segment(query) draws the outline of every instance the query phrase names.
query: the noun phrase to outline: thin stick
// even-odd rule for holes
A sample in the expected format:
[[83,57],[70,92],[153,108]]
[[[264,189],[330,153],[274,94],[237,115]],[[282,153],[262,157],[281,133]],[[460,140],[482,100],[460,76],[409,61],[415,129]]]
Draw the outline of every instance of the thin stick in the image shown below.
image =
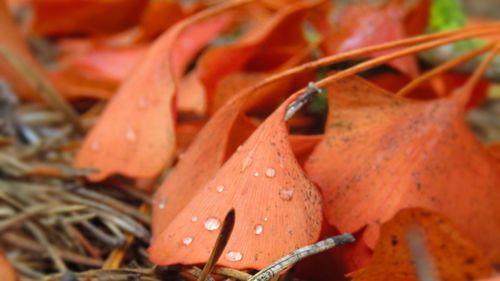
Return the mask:
[[[12,233],[8,233],[1,236],[3,240],[19,248],[35,252],[44,253],[45,251],[43,247],[38,243],[32,240],[16,234]],[[65,260],[73,263],[95,267],[99,267],[103,265],[101,259],[91,258],[78,254],[65,250],[54,247],[55,251],[59,255]]]
[[[397,52],[382,56],[372,59],[345,70],[341,71],[330,76],[316,83],[320,87],[327,85],[332,82],[349,76],[368,69],[378,66],[387,62],[407,55],[414,54],[420,52],[439,46],[443,45],[470,37],[477,36],[482,32],[477,32],[479,33],[469,34],[469,33],[452,36],[448,38],[440,39],[430,42],[411,47]],[[305,89],[301,90],[305,92]]]
[[200,275],[196,281],[205,281],[214,268],[216,264],[228,242],[234,226],[235,218],[235,210],[231,209],[227,214],[225,218],[223,223],[222,228],[218,236],[211,254]]
[[31,218],[31,217],[40,215],[51,208],[53,208],[53,206],[46,204],[42,204],[44,205],[37,205],[24,210],[24,211],[1,222],[0,225],[0,233],[1,233],[7,230],[12,227],[17,225]]
[[430,41],[444,38],[448,39],[444,44],[462,40],[483,35],[498,33],[499,23],[495,23],[456,30],[417,36],[405,39],[363,48],[326,57],[297,66],[276,74],[265,79],[254,86],[247,88],[243,95],[251,93],[258,89],[275,82],[276,81],[295,74],[305,70],[311,70],[323,66],[355,58],[372,53],[381,51]]
[[41,74],[34,70],[19,56],[4,45],[0,44],[0,54],[13,68],[17,70],[34,89],[37,89],[42,97],[50,106],[66,115],[80,133],[85,131],[80,121],[76,112],[61,96],[55,89]]
[[463,87],[461,92],[463,96],[462,100],[464,103],[468,103],[470,99],[470,96],[472,93],[473,88],[475,87],[483,75],[488,69],[489,66],[500,50],[500,42],[498,42],[488,56],[483,60],[479,66],[474,72]]
[[27,222],[25,225],[42,246],[48,254],[52,260],[57,269],[61,272],[63,272],[67,271],[67,268],[65,264],[58,253],[56,252],[48,240],[43,233],[35,224],[31,222]]
[[311,100],[313,95],[320,93],[320,89],[318,88],[314,82],[309,82],[309,83],[305,92],[297,99],[288,106],[284,119],[286,121],[287,121],[307,103]]
[[424,82],[435,76],[450,70],[462,64],[483,53],[486,52],[494,47],[493,43],[484,46],[476,49],[456,58],[445,63],[425,73],[412,81],[406,85],[396,93],[396,96],[404,96],[414,90],[420,85]]
[[[134,240],[134,235],[130,234],[132,233],[127,233],[126,235],[126,239],[125,243],[122,247],[116,248],[114,249],[108,257],[102,268],[103,269],[114,269],[119,268],[119,267],[123,260],[127,251],[131,245]],[[146,203],[143,203],[139,209],[140,214],[148,212],[147,211],[148,207]]]
[[283,271],[292,265],[305,258],[310,256],[327,250],[337,246],[354,242],[355,238],[350,234],[344,234],[332,237],[331,237],[308,246],[304,247],[292,252],[288,255],[280,259],[269,266],[260,271],[247,281],[265,281],[269,280]]
[[252,277],[253,276],[243,271],[236,270],[231,268],[223,267],[216,267],[213,272],[216,274],[221,275],[243,281],[246,281]]

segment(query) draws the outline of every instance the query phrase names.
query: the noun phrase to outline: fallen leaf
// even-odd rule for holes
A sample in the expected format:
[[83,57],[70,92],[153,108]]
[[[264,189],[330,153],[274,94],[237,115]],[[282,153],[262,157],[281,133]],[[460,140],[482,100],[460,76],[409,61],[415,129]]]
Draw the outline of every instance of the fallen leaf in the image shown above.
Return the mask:
[[17,279],[16,274],[13,268],[10,263],[4,255],[0,252],[0,270],[1,276],[3,281],[16,281]]
[[[336,247],[308,258],[300,262],[294,270],[294,277],[303,280],[327,281],[336,280],[348,280],[345,275],[369,264],[372,256],[372,252],[360,238],[362,235],[362,231],[353,234],[356,240],[354,243],[351,243],[342,247]],[[341,234],[336,229],[324,221],[322,228],[321,235],[319,240]]]
[[225,77],[238,72],[262,72],[271,71],[285,63],[298,52],[307,47],[307,42],[305,38],[302,25],[308,12],[317,7],[323,1],[302,1],[293,5],[283,8],[267,20],[255,23],[248,33],[235,43],[228,45],[214,48],[206,52],[200,59],[196,68],[197,73],[205,91],[204,95],[206,96],[210,107],[211,106],[218,82]]
[[[411,13],[413,9],[418,8],[419,11],[426,11],[420,7],[422,1],[417,1],[413,6],[409,6],[407,1],[392,0],[394,1],[385,1],[383,4],[377,5],[366,3],[356,3],[350,5],[342,11],[333,21],[329,30],[324,34],[325,38],[322,48],[327,56],[373,45],[380,44],[405,38],[410,35],[406,31],[412,29],[405,25],[405,17]],[[418,76],[419,72],[417,61],[414,55],[410,55],[388,62],[392,67],[413,78]],[[396,50],[393,50],[375,53],[370,57],[376,57]],[[419,23],[425,22],[423,15],[419,15]]]
[[59,68],[50,73],[51,80],[61,93],[68,99],[72,99],[86,97],[91,97],[101,99],[109,99],[114,94],[121,83],[126,79],[143,56],[146,51],[146,46],[134,46],[129,48],[120,48],[98,49],[72,56],[61,61]]
[[141,16],[140,22],[141,36],[141,40],[148,40],[155,37],[163,32],[172,26],[172,25],[181,20],[187,15],[182,6],[180,1],[161,1],[155,0],[153,1],[149,1],[146,7]]
[[[159,265],[178,264],[194,264],[206,262],[217,235],[217,230],[225,214],[233,207],[236,212],[236,222],[222,259],[217,264],[238,269],[250,268],[261,269],[292,251],[318,240],[322,221],[321,208],[321,196],[314,186],[306,177],[295,158],[288,140],[288,129],[284,120],[285,112],[291,100],[287,100],[269,117],[259,127],[202,188],[191,198],[189,202],[161,232],[155,236],[149,251],[150,260]],[[176,201],[178,197],[168,198],[156,195],[154,209],[163,208],[172,201]],[[157,223],[164,218],[154,215],[153,224]]]
[[177,101],[178,111],[186,113],[193,113],[197,115],[204,115],[207,111],[207,102],[202,83],[199,81],[199,77],[195,71],[192,71],[182,78],[179,84],[179,93]]
[[428,101],[414,101],[397,97],[359,78],[351,78],[332,83],[328,88],[329,113],[323,141],[319,143],[304,166],[309,176],[320,187],[325,198],[325,215],[327,220],[342,232],[355,232],[367,226],[363,239],[372,248],[378,237],[380,223],[386,222],[402,208],[418,206],[442,213],[451,219],[463,233],[491,257],[500,258],[500,245],[497,240],[500,229],[500,211],[498,187],[500,183],[499,170],[495,160],[476,139],[465,121],[465,106],[459,95]]
[[198,52],[202,48],[223,30],[230,22],[234,15],[232,12],[246,2],[235,2],[230,4],[216,7],[186,19],[177,24],[156,40],[145,54],[143,59],[134,71],[130,78],[123,83],[114,97],[106,108],[95,126],[87,136],[77,156],[75,163],[75,167],[91,167],[100,170],[97,174],[89,176],[90,180],[97,181],[113,174],[120,174],[135,178],[153,178],[172,162],[175,149],[174,112],[173,103],[179,82],[186,67]]
[[31,4],[34,16],[32,27],[33,32],[39,35],[46,36],[77,34],[99,34],[117,32],[133,26],[139,22],[141,12],[145,7],[148,1],[138,0],[112,0],[108,1],[92,0],[31,0]]
[[490,276],[492,269],[490,262],[478,248],[464,237],[446,217],[423,209],[416,208],[402,210],[392,219],[382,225],[380,238],[374,250],[373,260],[369,265],[349,275],[353,281],[362,281],[366,280],[375,281],[384,280],[405,281],[420,280],[465,281]]
[[[256,126],[241,112],[245,97],[238,99],[233,103],[229,103],[214,115],[197,135],[190,147],[179,160],[171,174],[165,180],[156,192],[154,198],[156,198],[156,203],[152,210],[153,214],[152,233],[155,238],[177,215],[201,188],[214,176],[225,161],[230,157],[240,144],[244,142],[254,130]],[[169,200],[168,204],[162,204],[163,200]]]
[[[171,198],[170,203],[160,208],[153,208],[153,218],[152,231],[154,236],[160,233],[184,207],[203,186],[216,174],[218,170],[234,152],[240,144],[244,142],[256,128],[255,123],[251,121],[245,113],[256,107],[269,102],[269,93],[288,93],[295,88],[282,87],[288,84],[287,80],[300,80],[302,73],[284,79],[285,84],[280,80],[262,87],[248,91],[243,90],[245,85],[239,87],[227,88],[226,90],[241,91],[224,104],[210,119],[199,133],[189,148],[183,155],[168,178],[162,183],[155,196],[157,198]],[[198,163],[211,163],[208,165],[202,165]]]

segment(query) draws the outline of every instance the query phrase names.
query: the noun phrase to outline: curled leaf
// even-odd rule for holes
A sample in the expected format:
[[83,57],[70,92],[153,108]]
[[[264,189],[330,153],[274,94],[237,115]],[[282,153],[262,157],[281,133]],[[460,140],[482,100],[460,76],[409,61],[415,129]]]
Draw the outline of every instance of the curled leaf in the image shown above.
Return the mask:
[[380,224],[388,220],[402,208],[420,206],[446,215],[470,239],[491,257],[500,258],[500,247],[497,236],[500,231],[500,211],[498,187],[500,183],[500,174],[495,160],[476,139],[464,120],[466,109],[460,95],[423,102],[399,98],[358,78],[351,78],[332,83],[328,88],[329,112],[324,137],[304,166],[309,176],[321,189],[325,198],[325,215],[327,220],[342,232],[356,232],[367,225],[364,239],[370,247],[374,246],[378,236]]
[[75,162],[76,167],[90,167],[97,168],[100,172],[89,177],[92,180],[100,180],[110,175],[117,173],[136,178],[150,178],[154,177],[171,162],[174,155],[175,141],[173,102],[182,73],[196,53],[224,29],[234,16],[230,11],[241,6],[243,2],[236,2],[231,4],[216,7],[186,19],[177,24],[156,40],[149,49],[141,62],[136,68],[130,78],[124,82],[101,116],[97,124],[87,136]]
[[139,21],[140,11],[144,9],[147,3],[146,1],[138,0],[113,0],[109,1],[89,0],[32,0],[31,3],[34,13],[33,31],[40,35],[50,35],[79,34],[83,33],[90,34],[98,34],[116,32],[132,26]]
[[423,209],[416,208],[402,210],[391,220],[382,225],[381,236],[374,250],[373,260],[369,265],[350,275],[354,281],[362,281],[366,280],[375,281],[391,279],[397,281],[423,280],[464,281],[487,277],[493,272],[489,261],[480,250],[464,237],[446,217]]
[[[216,173],[192,198],[189,202],[161,232],[157,232],[149,251],[151,260],[155,263],[163,265],[180,263],[185,264],[204,263],[216,238],[216,232],[224,215],[230,208],[234,208],[238,215],[232,235],[228,243],[223,257],[217,264],[239,269],[248,268],[262,269],[274,261],[294,250],[317,241],[322,221],[321,210],[321,196],[312,183],[307,179],[294,156],[288,138],[288,130],[284,120],[285,110],[290,102],[286,102],[269,117],[259,127]],[[169,198],[156,196],[156,202],[163,202],[168,206]],[[163,219],[155,215],[153,223]],[[164,205],[155,204],[155,208],[164,208]]]
[[5,256],[1,253],[0,254],[0,275],[4,281],[16,281],[17,279],[16,274],[13,268],[10,263]]

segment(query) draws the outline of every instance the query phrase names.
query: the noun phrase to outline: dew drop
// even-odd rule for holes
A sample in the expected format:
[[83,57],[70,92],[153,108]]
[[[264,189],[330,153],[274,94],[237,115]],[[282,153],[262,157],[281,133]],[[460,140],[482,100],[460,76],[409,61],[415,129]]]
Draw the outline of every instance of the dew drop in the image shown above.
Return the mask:
[[291,201],[293,197],[294,190],[293,188],[289,189],[282,187],[281,186],[279,193],[279,197],[284,200],[287,201]]
[[258,224],[255,226],[255,232],[258,236],[259,235],[262,233],[263,229],[262,225]]
[[267,222],[268,221],[268,217],[264,217],[263,220]]
[[190,245],[192,243],[193,239],[192,237],[186,237],[182,240],[183,244],[188,245]]
[[276,174],[276,170],[273,168],[268,168],[265,173],[266,176],[270,178],[273,178]]
[[254,175],[256,177],[260,176],[259,175],[259,172],[255,172]]
[[132,129],[128,129],[126,133],[126,136],[127,140],[131,141],[132,142],[136,141],[137,137],[137,136],[134,130]]
[[100,147],[100,143],[97,141],[93,141],[91,144],[91,150],[95,151],[99,151]]
[[226,259],[230,261],[240,261],[242,258],[243,257],[241,253],[240,252],[230,251],[226,254]]
[[211,217],[207,219],[204,224],[205,228],[210,231],[213,231],[219,228],[220,226],[220,221],[216,218]]
[[249,167],[251,164],[253,160],[252,157],[249,156],[245,158],[242,164],[242,171]]
[[242,147],[244,146],[240,145],[237,147],[237,151],[240,151],[244,148]]
[[222,185],[218,185],[216,188],[216,190],[220,193],[224,191],[225,187]]
[[193,216],[191,219],[192,222],[197,222],[198,221],[198,217],[197,216]]
[[168,198],[165,197],[161,198],[161,199],[159,203],[158,208],[163,209],[164,209],[167,203],[167,199]]

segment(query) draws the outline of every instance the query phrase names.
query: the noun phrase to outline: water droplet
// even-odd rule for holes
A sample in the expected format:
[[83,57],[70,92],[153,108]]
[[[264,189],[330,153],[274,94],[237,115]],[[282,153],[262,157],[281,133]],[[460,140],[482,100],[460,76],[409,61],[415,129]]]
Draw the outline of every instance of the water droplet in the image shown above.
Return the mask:
[[268,217],[264,217],[263,220],[267,222],[268,221]]
[[226,255],[226,259],[230,261],[240,261],[242,258],[243,257],[241,253],[233,251],[229,251]]
[[126,133],[126,136],[127,140],[128,140],[132,142],[136,141],[137,137],[135,131],[132,129],[128,129]]
[[260,176],[259,175],[259,172],[255,172],[254,175],[256,177]]
[[257,147],[257,145],[255,145],[249,152],[247,156],[244,160],[242,164],[242,168],[241,171],[243,171],[251,165],[253,160],[253,154],[254,154]]
[[164,197],[163,198],[162,197],[158,206],[158,208],[163,209],[164,209],[167,203],[167,199],[168,198]]
[[258,236],[259,235],[262,233],[263,229],[262,225],[258,224],[255,226],[255,232]]
[[97,141],[93,141],[91,144],[91,149],[94,151],[99,151],[100,147],[100,143]]
[[216,188],[216,190],[220,193],[224,191],[225,187],[222,185],[218,185]]
[[292,188],[288,189],[283,187],[281,187],[279,193],[279,197],[282,199],[286,201],[291,201],[293,197],[294,189]]
[[193,239],[192,237],[186,237],[182,240],[183,244],[188,245],[190,245],[192,243]]
[[276,174],[276,170],[273,168],[268,168],[265,173],[266,176],[270,178],[274,177]]
[[240,145],[237,147],[237,151],[240,151],[244,148],[242,147],[244,146]]
[[207,219],[204,224],[205,228],[210,231],[213,231],[219,228],[220,226],[220,221],[216,218],[211,217]]
[[197,222],[198,221],[198,217],[194,216],[191,218],[192,223],[193,222]]
[[253,160],[251,157],[246,157],[243,162],[242,165],[242,171],[249,167],[251,164]]

